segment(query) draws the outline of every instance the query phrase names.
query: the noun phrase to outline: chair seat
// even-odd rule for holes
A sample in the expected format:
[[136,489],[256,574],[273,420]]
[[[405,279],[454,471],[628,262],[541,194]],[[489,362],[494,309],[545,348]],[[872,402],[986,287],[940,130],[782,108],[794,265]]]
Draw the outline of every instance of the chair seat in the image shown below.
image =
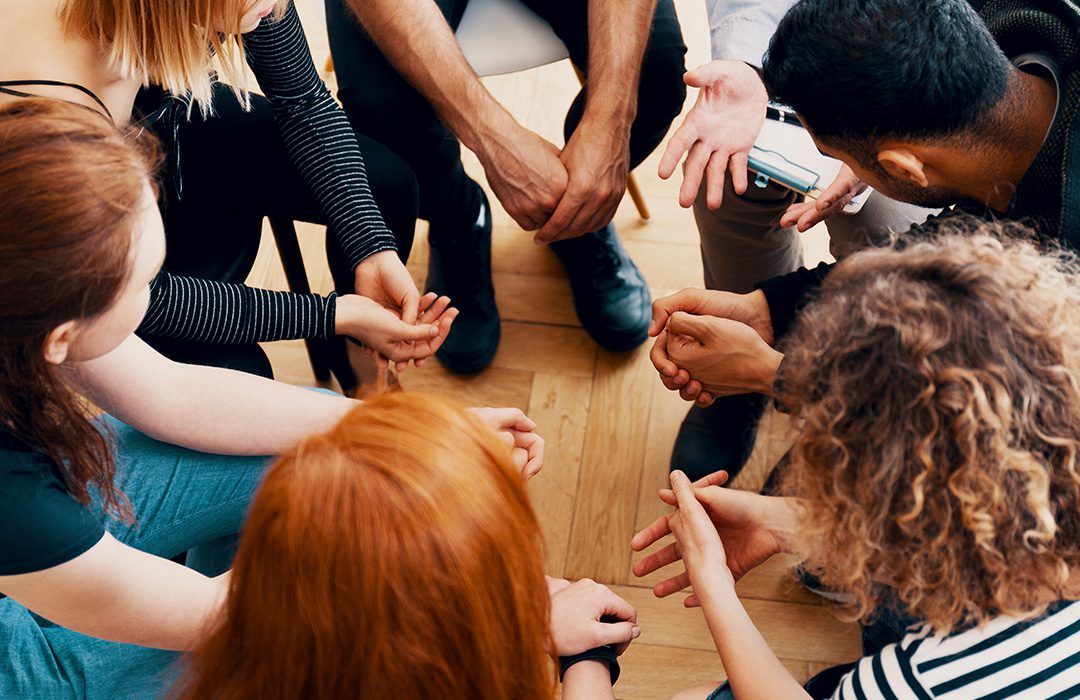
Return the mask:
[[567,48],[555,34],[550,25],[518,0],[469,0],[456,34],[461,50],[475,72],[481,77],[518,72],[555,62],[570,57]]

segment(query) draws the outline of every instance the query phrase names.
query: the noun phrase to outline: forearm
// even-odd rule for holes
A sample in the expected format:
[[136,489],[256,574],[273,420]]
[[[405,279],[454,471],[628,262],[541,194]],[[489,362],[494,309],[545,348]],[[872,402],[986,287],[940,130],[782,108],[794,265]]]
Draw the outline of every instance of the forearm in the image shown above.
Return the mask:
[[388,60],[431,105],[454,133],[471,150],[479,154],[488,143],[500,140],[505,131],[517,125],[514,120],[486,89],[467,62],[447,21],[433,0],[347,0],[347,4]]
[[698,595],[712,636],[735,696],[741,700],[784,698],[805,698],[810,697],[771,650],[755,626],[739,600],[732,585],[706,586]]
[[642,64],[656,6],[656,0],[589,0],[588,15],[589,47],[588,92],[584,119],[595,119],[612,127],[624,130],[628,133],[637,111],[637,100]]
[[576,663],[567,670],[564,676],[562,686],[562,700],[604,700],[614,697],[611,681],[611,674],[609,669],[603,661],[595,660],[587,660]]
[[356,405],[355,401],[336,395],[311,391],[236,371],[171,362],[134,337],[108,355],[82,364],[77,377],[92,400],[115,417],[158,440],[204,452],[240,455],[279,455],[308,434],[329,429]]

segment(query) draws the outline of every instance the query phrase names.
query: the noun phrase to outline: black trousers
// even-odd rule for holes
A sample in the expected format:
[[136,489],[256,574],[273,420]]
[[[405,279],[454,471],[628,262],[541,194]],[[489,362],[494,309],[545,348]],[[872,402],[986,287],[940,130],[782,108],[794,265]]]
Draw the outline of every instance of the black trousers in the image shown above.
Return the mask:
[[[227,86],[217,85],[214,94],[215,114],[204,119],[197,112],[181,124],[175,144],[172,132],[160,123],[154,130],[170,152],[178,146],[178,159],[166,158],[161,201],[167,244],[165,269],[174,274],[231,283],[242,283],[251,270],[259,247],[264,217],[273,216],[326,225],[328,219],[287,152],[267,99],[253,94],[251,111],[245,111]],[[386,223],[395,236],[399,255],[405,260],[411,248],[418,208],[417,182],[409,167],[388,149],[367,136],[357,133],[372,192]],[[183,362],[228,367],[272,377],[269,361],[258,345],[217,345],[150,336],[145,340],[171,359]],[[354,293],[353,273],[331,229],[326,238],[327,257],[338,293]],[[337,360],[333,363],[339,378],[345,367],[343,339],[331,339]],[[178,177],[183,186],[179,193],[174,183]]]
[[[412,167],[420,186],[420,217],[455,232],[474,223],[477,214],[478,196],[461,163],[459,142],[425,99],[396,71],[344,5],[344,0],[325,0],[331,50],[339,85],[338,96],[356,130],[369,135],[389,147]],[[629,146],[631,167],[638,165],[659,144],[682,107],[685,97],[685,46],[672,0],[659,0],[644,58],[639,88],[638,113],[632,127]],[[573,63],[588,74],[588,0],[524,0],[525,4],[552,25],[553,30],[566,45]],[[576,96],[566,116],[564,134],[568,139],[580,121],[585,105],[587,86]],[[465,11],[467,0],[435,0],[452,28],[457,27]]]

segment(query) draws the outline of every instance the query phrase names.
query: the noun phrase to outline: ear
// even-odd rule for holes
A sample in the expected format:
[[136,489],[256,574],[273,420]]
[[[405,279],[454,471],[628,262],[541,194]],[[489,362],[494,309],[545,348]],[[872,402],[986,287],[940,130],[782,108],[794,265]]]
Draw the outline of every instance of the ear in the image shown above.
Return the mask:
[[51,331],[46,338],[43,351],[45,360],[51,364],[58,365],[62,364],[68,357],[71,345],[76,335],[76,321],[68,321],[58,326]]
[[924,188],[928,187],[929,183],[923,159],[911,149],[904,146],[888,147],[878,151],[877,158],[880,165],[893,178],[911,183]]

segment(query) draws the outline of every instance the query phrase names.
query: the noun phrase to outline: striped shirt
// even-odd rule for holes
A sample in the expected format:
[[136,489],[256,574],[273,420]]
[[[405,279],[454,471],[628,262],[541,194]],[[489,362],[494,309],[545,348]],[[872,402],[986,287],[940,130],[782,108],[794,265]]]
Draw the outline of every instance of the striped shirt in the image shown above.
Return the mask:
[[928,625],[912,630],[900,643],[887,646],[877,655],[860,659],[853,671],[845,676],[833,696],[834,700],[897,699],[991,700],[1009,698],[1028,700],[1062,700],[1080,697],[1080,602],[1065,602],[1053,606],[1044,616],[1024,620],[1002,616],[993,619],[984,626],[945,636],[935,635]]
[[[247,59],[261,90],[270,103],[288,153],[319,203],[352,268],[374,253],[397,249],[394,237],[386,225],[373,198],[359,144],[343,111],[332,98],[315,67],[296,8],[291,2],[279,22],[266,17],[255,30],[242,36]],[[247,343],[300,338],[326,338],[334,335],[336,298],[268,291],[189,277],[178,277],[163,271],[152,284],[149,310],[139,330],[141,334],[220,344]]]

